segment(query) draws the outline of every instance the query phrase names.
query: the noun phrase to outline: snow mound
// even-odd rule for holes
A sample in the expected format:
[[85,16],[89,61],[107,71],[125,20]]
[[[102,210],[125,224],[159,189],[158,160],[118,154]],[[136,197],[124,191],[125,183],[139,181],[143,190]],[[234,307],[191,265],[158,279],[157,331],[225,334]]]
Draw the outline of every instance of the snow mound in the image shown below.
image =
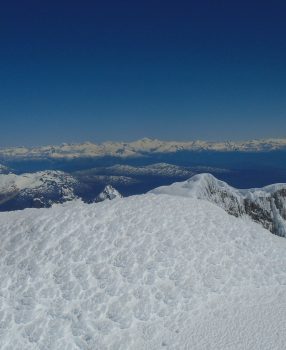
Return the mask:
[[271,234],[255,223],[228,215],[225,211],[206,201],[183,197],[148,194],[88,205],[78,201],[70,202],[47,209],[28,209],[18,212],[0,213],[0,348],[17,350],[34,349],[72,350],[79,349],[140,349],[156,350],[161,349],[223,350],[256,349],[283,349],[285,344],[286,325],[286,240]]
[[123,197],[115,188],[110,185],[106,185],[104,189],[97,197],[95,201],[98,202],[104,201],[107,200],[112,200],[116,198],[123,198]]
[[237,189],[230,186],[226,183],[219,180],[209,173],[194,175],[187,181],[175,183],[169,186],[163,186],[155,189],[149,192],[156,194],[164,194],[201,199],[209,201],[217,205],[225,210],[230,214],[236,216],[248,216],[256,222],[260,223],[267,229],[280,236],[286,236],[286,184],[274,184],[262,188],[244,189]]

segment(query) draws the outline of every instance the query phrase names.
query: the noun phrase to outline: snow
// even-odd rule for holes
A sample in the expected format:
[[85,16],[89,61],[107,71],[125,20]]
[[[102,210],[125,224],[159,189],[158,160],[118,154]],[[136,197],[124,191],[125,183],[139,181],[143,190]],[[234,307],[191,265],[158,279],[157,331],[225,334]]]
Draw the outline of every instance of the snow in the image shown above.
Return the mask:
[[108,200],[112,200],[120,198],[124,197],[115,189],[115,188],[110,185],[107,185],[103,190],[97,197],[96,202],[98,202]]
[[74,174],[82,180],[88,182],[92,179],[92,181],[98,184],[104,184],[108,183],[115,186],[118,185],[127,185],[134,184],[138,182],[139,181],[131,177],[126,176],[110,175],[97,175],[97,174],[93,172],[93,168],[89,173],[89,170],[85,171],[79,171]]
[[85,157],[98,157],[107,156],[126,157],[143,156],[149,153],[171,153],[181,151],[222,151],[226,152],[230,151],[253,152],[280,150],[286,150],[286,139],[268,139],[233,142],[229,141],[217,142],[204,141],[200,140],[183,142],[179,141],[163,141],[155,139],[144,138],[130,143],[122,142],[106,142],[99,144],[89,142],[85,142],[80,144],[64,144],[57,146],[47,146],[31,148],[20,147],[4,148],[0,149],[0,157],[4,159],[9,158],[41,158],[64,159],[71,159]]
[[62,194],[63,200],[71,200],[76,197],[73,191],[73,187],[77,184],[77,180],[72,176],[66,173],[59,171],[51,171],[41,171],[33,173],[28,173],[17,175],[12,173],[8,174],[0,174],[0,194],[15,193],[32,193],[39,194],[38,192],[45,194],[49,193],[55,185],[61,190]]
[[208,200],[222,208],[232,215],[239,216],[247,215],[256,221],[262,223],[264,227],[270,229],[270,231],[281,236],[286,236],[286,184],[280,183],[267,186],[262,188],[240,189],[235,188],[207,173],[198,174],[183,182],[176,182],[169,186],[161,186],[149,192],[155,194],[163,194]]
[[117,164],[105,169],[105,171],[118,174],[126,174],[136,176],[141,176],[145,175],[152,176],[157,176],[176,177],[174,176],[182,177],[186,177],[194,175],[194,171],[188,168],[171,164],[165,163],[156,163],[151,165],[143,166],[134,166]]
[[19,175],[13,174],[12,173],[8,174],[0,174],[0,192],[10,191],[10,187],[11,188],[19,190],[29,189],[33,189],[41,187],[45,184],[55,182],[62,185],[63,179],[72,183],[75,183],[76,180],[72,178],[72,176],[60,171],[41,171],[33,173],[27,173]]
[[204,200],[171,195],[158,195],[148,194],[88,205],[78,200],[46,209],[28,209],[18,212],[0,213],[0,348],[5,350],[46,349],[60,350],[87,349],[143,349],[190,349],[194,350],[283,349],[286,341],[286,240],[270,233],[250,220],[233,217],[220,208]]

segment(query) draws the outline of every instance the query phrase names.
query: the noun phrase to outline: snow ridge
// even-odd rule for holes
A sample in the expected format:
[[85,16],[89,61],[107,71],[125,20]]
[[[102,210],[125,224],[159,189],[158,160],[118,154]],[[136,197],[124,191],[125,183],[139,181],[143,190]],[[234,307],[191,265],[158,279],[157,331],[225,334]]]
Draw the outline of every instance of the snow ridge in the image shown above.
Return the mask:
[[211,174],[206,173],[196,175],[184,182],[175,183],[169,186],[162,186],[151,191],[151,193],[158,194],[166,194],[207,200],[217,205],[222,208],[230,214],[236,216],[248,216],[257,222],[261,223],[265,228],[278,235],[286,237],[286,184],[274,184],[262,188],[244,189],[237,189],[232,187],[226,183],[217,179]]

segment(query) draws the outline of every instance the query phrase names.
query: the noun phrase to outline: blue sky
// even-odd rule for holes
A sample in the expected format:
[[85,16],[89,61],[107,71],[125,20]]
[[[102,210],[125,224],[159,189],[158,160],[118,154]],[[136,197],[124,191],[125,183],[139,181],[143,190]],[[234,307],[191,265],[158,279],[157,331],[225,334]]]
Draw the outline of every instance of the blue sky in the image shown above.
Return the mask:
[[132,140],[143,137],[184,140],[193,139],[221,140],[272,137],[286,137],[286,36],[285,15],[286,6],[283,1],[155,1],[72,1],[44,2],[27,0],[2,3],[0,17],[0,147],[16,145],[34,145],[69,142],[116,140]]

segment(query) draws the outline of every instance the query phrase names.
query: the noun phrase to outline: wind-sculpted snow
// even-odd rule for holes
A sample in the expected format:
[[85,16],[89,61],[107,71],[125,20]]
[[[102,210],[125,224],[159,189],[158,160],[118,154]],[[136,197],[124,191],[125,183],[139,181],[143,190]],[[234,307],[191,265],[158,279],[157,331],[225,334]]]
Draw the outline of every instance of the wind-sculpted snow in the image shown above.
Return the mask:
[[274,184],[262,188],[244,189],[237,189],[230,186],[226,183],[217,179],[212,174],[200,174],[195,176],[184,182],[178,182],[168,186],[162,186],[151,191],[151,193],[158,194],[166,194],[207,200],[217,205],[225,210],[230,214],[236,216],[243,216],[247,215],[255,221],[260,223],[271,232],[280,236],[286,236],[286,184]]
[[228,215],[225,211],[210,203],[196,199],[162,195],[147,194],[123,199],[88,205],[77,201],[55,206],[49,209],[28,209],[18,212],[0,213],[0,348],[4,350],[48,349],[59,350],[87,349],[94,350],[117,349],[128,350],[189,349],[196,350],[283,349],[285,344],[286,306],[286,240],[271,234],[255,223]]

